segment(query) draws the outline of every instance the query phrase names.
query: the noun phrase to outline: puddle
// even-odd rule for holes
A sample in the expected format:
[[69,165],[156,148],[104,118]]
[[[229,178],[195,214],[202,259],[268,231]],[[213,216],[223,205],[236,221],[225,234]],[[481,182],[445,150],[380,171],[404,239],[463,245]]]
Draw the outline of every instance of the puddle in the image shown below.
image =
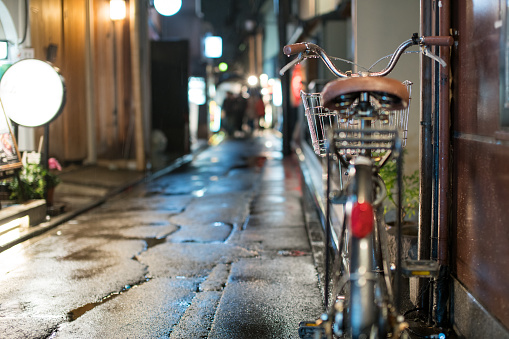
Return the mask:
[[146,242],[146,246],[145,250],[147,250],[158,245],[166,242],[166,238],[164,237],[162,238],[148,238],[142,239]]
[[69,322],[71,322],[77,319],[83,315],[87,312],[102,304],[106,303],[108,301],[112,300],[120,295],[125,292],[131,289],[131,288],[139,286],[147,282],[152,278],[145,276],[145,279],[139,282],[132,285],[125,285],[120,292],[113,293],[104,297],[99,301],[87,304],[71,311],[67,313],[67,318]]
[[297,250],[282,250],[277,252],[279,254],[277,255],[286,256],[294,256],[292,257],[305,256],[310,255],[310,253],[308,252]]
[[[67,319],[71,322],[77,319],[89,311],[100,305],[105,303],[115,298],[131,289],[131,288],[139,286],[147,282],[152,278],[145,276],[145,279],[131,285],[125,285],[122,290],[118,292],[112,293],[104,297],[99,301],[90,303],[73,310],[67,313]],[[166,242],[166,237],[161,238],[147,238],[141,239],[146,242],[146,247],[144,251],[148,250],[150,248]]]

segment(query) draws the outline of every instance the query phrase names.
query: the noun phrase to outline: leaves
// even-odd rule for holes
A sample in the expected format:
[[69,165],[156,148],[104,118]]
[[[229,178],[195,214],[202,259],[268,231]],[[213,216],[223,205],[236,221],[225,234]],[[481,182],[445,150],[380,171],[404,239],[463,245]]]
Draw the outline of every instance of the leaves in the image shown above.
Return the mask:
[[[417,170],[409,175],[403,175],[402,182],[403,180],[402,194],[403,192],[402,201],[402,208],[403,218],[409,218],[415,215],[419,208],[419,191],[420,185],[419,180],[419,171]],[[389,161],[380,169],[379,173],[385,183],[387,190],[387,196],[393,207],[397,206],[396,202],[397,196],[397,164],[395,159]]]
[[47,190],[56,186],[60,183],[60,178],[49,170],[44,168],[38,164],[27,164],[22,169],[19,176],[19,181],[15,176],[10,184],[11,194],[10,199],[14,200],[23,201],[29,199],[44,199],[46,195]]

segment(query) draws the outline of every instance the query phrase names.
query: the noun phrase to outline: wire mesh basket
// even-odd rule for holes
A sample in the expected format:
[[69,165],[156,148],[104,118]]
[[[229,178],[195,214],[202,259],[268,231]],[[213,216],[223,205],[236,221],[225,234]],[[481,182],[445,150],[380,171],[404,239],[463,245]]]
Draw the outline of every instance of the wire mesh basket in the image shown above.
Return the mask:
[[326,155],[327,147],[327,136],[326,134],[329,129],[337,129],[341,127],[338,114],[322,106],[322,97],[321,93],[307,93],[301,90],[301,96],[304,106],[312,143],[313,149],[316,154],[323,157]]
[[[406,109],[400,110],[388,111],[381,109],[377,119],[371,120],[369,124],[362,124],[362,118],[354,116],[355,106],[355,102],[347,113],[340,114],[335,111],[331,111],[324,107],[322,103],[322,97],[320,93],[307,93],[301,90],[301,96],[304,106],[314,152],[319,156],[324,157],[327,151],[328,143],[333,141],[326,138],[333,138],[337,149],[343,154],[352,154],[359,153],[361,149],[368,150],[382,151],[388,149],[388,143],[395,138],[396,132],[401,141],[403,148],[406,144],[408,127],[408,120],[410,101]],[[409,95],[411,95],[411,90],[412,82],[405,81]],[[365,130],[369,126],[369,133]],[[328,134],[330,130],[336,132]]]

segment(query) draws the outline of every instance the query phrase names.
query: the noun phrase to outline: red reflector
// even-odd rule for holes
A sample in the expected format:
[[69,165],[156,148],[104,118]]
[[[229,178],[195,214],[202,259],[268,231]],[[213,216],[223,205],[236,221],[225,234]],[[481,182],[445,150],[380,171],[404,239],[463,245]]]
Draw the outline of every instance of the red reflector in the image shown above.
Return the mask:
[[368,235],[372,231],[373,227],[373,222],[374,218],[373,209],[370,203],[366,202],[358,203],[358,202],[354,204],[351,215],[351,227],[352,235],[358,238],[362,238]]

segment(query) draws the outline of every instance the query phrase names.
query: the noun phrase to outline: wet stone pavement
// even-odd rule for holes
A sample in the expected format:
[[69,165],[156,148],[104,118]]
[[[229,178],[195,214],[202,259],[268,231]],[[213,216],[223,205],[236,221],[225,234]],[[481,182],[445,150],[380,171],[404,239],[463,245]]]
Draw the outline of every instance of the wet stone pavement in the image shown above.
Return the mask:
[[281,140],[269,133],[252,138],[227,140],[202,152],[185,167],[154,180],[143,183],[39,237],[0,253],[0,338],[298,338],[297,328],[300,321],[314,319],[322,312],[322,302],[302,208],[302,193],[299,172],[295,159],[281,156]]

